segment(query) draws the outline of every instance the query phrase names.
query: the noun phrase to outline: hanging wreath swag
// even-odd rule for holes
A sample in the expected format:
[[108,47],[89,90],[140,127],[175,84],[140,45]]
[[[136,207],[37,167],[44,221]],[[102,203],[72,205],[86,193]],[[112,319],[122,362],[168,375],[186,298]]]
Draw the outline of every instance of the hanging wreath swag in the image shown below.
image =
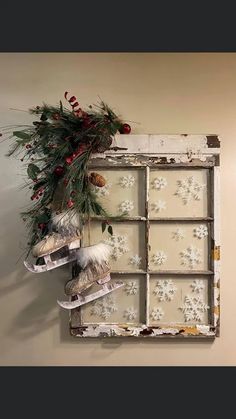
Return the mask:
[[88,169],[89,162],[93,153],[103,152],[111,148],[112,138],[117,132],[127,134],[131,131],[130,126],[122,121],[107,104],[102,101],[97,105],[89,106],[86,111],[81,108],[75,96],[69,97],[66,91],[64,97],[71,109],[63,106],[62,102],[57,106],[42,105],[28,110],[31,114],[36,115],[40,119],[23,129],[13,131],[9,136],[15,140],[8,152],[8,156],[23,154],[21,160],[27,164],[27,175],[29,179],[27,185],[32,191],[31,199],[33,203],[28,210],[20,213],[29,230],[29,250],[49,233],[54,217],[62,212],[67,215],[73,225],[73,217],[78,215],[83,223],[89,222],[91,216],[103,216],[102,231],[108,226],[108,232],[112,235],[112,228],[106,219],[111,217],[98,201],[97,196],[94,192],[94,186],[103,187],[107,181],[99,174],[94,172],[89,174]]

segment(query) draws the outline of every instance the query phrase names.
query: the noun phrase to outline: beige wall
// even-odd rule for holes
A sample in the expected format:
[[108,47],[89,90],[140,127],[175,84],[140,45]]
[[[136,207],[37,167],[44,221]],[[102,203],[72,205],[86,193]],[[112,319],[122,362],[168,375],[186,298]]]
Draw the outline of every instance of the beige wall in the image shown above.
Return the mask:
[[69,336],[67,313],[59,310],[55,300],[63,296],[63,284],[68,275],[67,268],[36,276],[30,275],[17,260],[23,251],[25,232],[18,215],[27,202],[25,191],[19,189],[22,179],[19,162],[4,158],[8,145],[3,143],[1,147],[1,159],[0,254],[0,365],[7,365],[236,365],[235,303],[236,289],[235,272],[236,198],[236,54],[182,54],[176,53],[130,54],[52,54],[12,54],[0,54],[0,125],[23,123],[29,120],[27,113],[8,109],[13,108],[25,110],[44,101],[53,104],[61,99],[65,90],[75,94],[83,105],[94,103],[99,95],[112,106],[126,119],[132,121],[133,133],[218,133],[222,139],[222,241],[221,336],[212,343],[196,341],[161,341],[111,340],[103,341],[97,340],[83,341]]

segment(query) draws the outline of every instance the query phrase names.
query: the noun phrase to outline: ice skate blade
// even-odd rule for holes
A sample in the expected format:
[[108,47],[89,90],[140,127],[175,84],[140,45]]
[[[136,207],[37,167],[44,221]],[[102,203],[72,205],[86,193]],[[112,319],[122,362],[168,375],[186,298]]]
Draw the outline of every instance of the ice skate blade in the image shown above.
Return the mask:
[[46,262],[44,265],[38,265],[32,264],[26,261],[23,262],[25,266],[30,272],[35,273],[40,273],[48,271],[64,265],[68,263],[76,260],[76,252],[74,249],[72,252],[71,250],[69,255],[63,258],[53,261],[51,260],[50,256],[44,256],[44,258]]
[[119,288],[123,286],[125,284],[121,281],[117,281],[110,284],[107,284],[103,285],[102,289],[96,292],[91,294],[84,297],[80,295],[79,295],[77,300],[71,301],[61,301],[57,300],[58,303],[62,308],[70,310],[81,306],[87,303],[95,300]]

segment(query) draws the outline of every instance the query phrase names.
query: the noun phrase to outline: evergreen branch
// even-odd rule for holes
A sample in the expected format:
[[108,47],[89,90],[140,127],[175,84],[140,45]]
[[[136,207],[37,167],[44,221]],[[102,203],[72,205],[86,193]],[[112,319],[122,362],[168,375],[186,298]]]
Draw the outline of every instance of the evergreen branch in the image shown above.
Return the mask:
[[[3,135],[8,135],[7,139],[13,141],[6,156],[17,156],[21,154],[29,181],[24,183],[23,188],[29,188],[33,193],[31,197],[32,203],[21,215],[29,232],[29,247],[33,245],[48,233],[52,215],[55,206],[59,206],[61,211],[66,211],[72,215],[76,213],[86,219],[94,215],[102,218],[116,220],[106,210],[98,200],[91,187],[88,174],[90,161],[92,153],[111,148],[111,138],[119,130],[123,124],[121,120],[108,105],[101,100],[99,104],[89,106],[87,110],[76,109],[76,104],[70,103],[72,109],[65,108],[61,101],[55,107],[44,103],[40,106],[29,109],[29,113],[39,118],[30,125],[8,125],[2,128]],[[61,201],[58,201],[57,192],[61,187],[63,191]]]

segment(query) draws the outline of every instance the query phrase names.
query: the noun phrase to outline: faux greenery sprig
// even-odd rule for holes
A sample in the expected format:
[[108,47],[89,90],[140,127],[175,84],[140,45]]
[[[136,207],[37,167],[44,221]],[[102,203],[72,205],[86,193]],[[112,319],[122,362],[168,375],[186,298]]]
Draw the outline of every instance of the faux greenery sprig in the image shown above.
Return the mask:
[[[21,155],[21,161],[26,163],[26,170],[29,181],[26,185],[32,190],[31,200],[32,204],[27,210],[21,213],[29,231],[29,240],[28,244],[30,248],[48,233],[52,212],[55,208],[59,211],[66,210],[72,212],[76,211],[83,219],[88,219],[92,216],[102,216],[103,220],[110,216],[98,201],[97,197],[89,180],[88,167],[90,159],[93,153],[102,152],[110,148],[113,136],[118,132],[123,133],[129,133],[131,129],[128,124],[124,124],[109,106],[102,101],[97,105],[89,106],[86,111],[81,108],[75,96],[68,97],[68,91],[64,96],[71,109],[66,108],[60,100],[59,106],[52,106],[45,104],[33,108],[28,111],[38,118],[32,125],[21,127],[15,126],[13,132],[9,130],[5,132],[11,140],[12,144],[7,155],[12,156]],[[112,228],[107,221],[102,221],[102,231],[108,226],[108,232],[112,235]]]

